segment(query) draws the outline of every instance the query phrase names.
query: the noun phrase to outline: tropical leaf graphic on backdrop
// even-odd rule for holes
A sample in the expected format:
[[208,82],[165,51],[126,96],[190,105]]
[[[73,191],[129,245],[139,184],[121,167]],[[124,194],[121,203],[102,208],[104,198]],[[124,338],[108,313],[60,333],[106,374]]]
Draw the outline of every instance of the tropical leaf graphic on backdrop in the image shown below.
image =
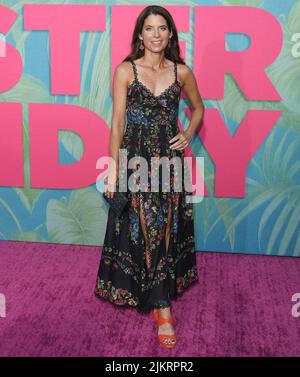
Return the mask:
[[88,245],[93,245],[98,244],[103,241],[104,228],[105,224],[102,220],[106,213],[106,208],[100,196],[100,193],[92,188],[88,187],[83,189],[73,190],[68,201],[65,197],[60,200],[50,199],[47,204],[46,217],[46,225],[52,241],[58,243],[62,243]]
[[220,4],[224,5],[233,6],[246,6],[259,7],[259,8],[263,7],[265,0],[219,0]]
[[[289,11],[279,19],[283,30],[284,39],[281,54],[265,71],[284,100],[279,102],[257,101],[247,101],[235,82],[229,75],[225,75],[225,95],[223,100],[205,100],[206,107],[213,107],[218,109],[232,135],[249,109],[275,109],[284,111],[280,119],[247,167],[246,189],[247,195],[243,198],[214,198],[215,166],[198,137],[193,138],[191,147],[196,156],[203,156],[205,160],[205,183],[211,195],[195,206],[195,217],[197,224],[198,250],[253,252],[283,255],[300,255],[299,209],[299,164],[296,157],[299,152],[299,100],[300,95],[299,58],[295,58],[291,52],[293,45],[292,36],[300,30],[300,1],[298,0]],[[0,203],[1,216],[0,231],[0,238],[29,241],[80,244],[102,244],[106,221],[107,209],[99,192],[93,187],[75,190],[60,190],[34,189],[30,187],[28,102],[71,104],[87,108],[101,116],[109,127],[112,114],[112,99],[110,95],[110,80],[113,74],[110,70],[110,36],[111,21],[108,13],[107,28],[104,32],[81,32],[80,43],[82,57],[81,78],[81,93],[77,96],[51,96],[46,84],[35,77],[33,73],[23,73],[19,83],[9,91],[0,94],[0,102],[14,101],[23,103],[23,135],[25,184],[24,188],[1,188]],[[24,65],[30,57],[26,48],[27,38],[34,32],[23,30],[23,11],[24,1],[3,0],[1,4],[20,13],[9,33],[22,57]],[[84,151],[83,143],[78,135],[70,131],[60,130],[58,137],[59,146],[75,161],[80,160]],[[193,69],[193,49],[194,31],[193,6],[202,4],[198,1],[171,1],[167,5],[186,5],[191,7],[190,32],[179,33],[179,39],[186,42],[186,63]],[[235,6],[244,5],[264,8],[266,1],[261,0],[219,0],[220,5]],[[256,237],[250,239],[247,250],[241,242],[244,237],[248,222],[257,222]],[[180,104],[180,121],[185,129],[190,121],[183,110],[189,104],[187,99],[181,99]],[[145,1],[118,1],[113,4],[136,5],[150,5]],[[42,2],[44,4],[76,4],[81,2],[54,0]],[[110,1],[92,0],[83,3],[112,6]],[[32,0],[30,4],[40,4],[41,0]],[[49,60],[49,38],[47,38],[47,48]],[[214,245],[218,242],[218,250]]]
[[[249,109],[269,109],[284,110],[283,114],[266,140],[261,147],[262,151],[260,160],[256,156],[249,164],[248,172],[252,171],[254,175],[259,173],[259,179],[254,179],[247,173],[247,195],[240,205],[236,204],[232,199],[224,199],[232,203],[232,207],[225,209],[224,215],[236,213],[229,227],[227,222],[224,240],[228,237],[233,237],[238,225],[260,207],[265,208],[259,220],[258,234],[259,250],[271,254],[285,255],[288,251],[290,255],[299,255],[299,238],[293,241],[293,234],[299,234],[300,228],[300,214],[299,207],[294,203],[300,203],[299,166],[296,156],[300,146],[299,134],[300,126],[299,121],[300,117],[295,102],[299,103],[299,81],[300,77],[299,60],[294,58],[291,53],[291,35],[300,28],[300,4],[298,0],[289,13],[288,22],[283,26],[284,36],[283,47],[279,57],[266,71],[272,82],[283,98],[282,102],[254,101],[246,100],[236,83],[229,75],[225,75],[225,94],[223,100],[213,101],[215,107],[219,108],[220,113],[229,127],[232,122],[237,126],[241,121]],[[271,232],[265,232],[267,221],[274,221],[274,213],[282,205],[281,216],[275,221],[275,226]],[[244,1],[222,1],[222,3],[231,3],[231,5],[246,5]],[[280,141],[280,145],[273,140],[275,134]],[[292,223],[291,223],[287,214],[292,214]],[[214,225],[221,221],[221,217],[216,220]],[[290,131],[296,131],[295,135]]]
[[[300,244],[300,187],[299,183],[300,171],[300,161],[295,158],[299,145],[298,140],[288,140],[287,134],[278,142],[275,138],[274,130],[267,139],[263,156],[263,161],[256,162],[254,158],[254,164],[258,172],[259,179],[247,178],[248,188],[247,203],[239,212],[226,232],[230,232],[233,227],[234,228],[253,211],[260,206],[264,205],[262,216],[258,220],[258,237],[260,248],[264,253],[276,255],[285,255],[287,251],[290,247],[292,251],[289,255],[298,255]],[[272,223],[270,233],[266,233],[265,228],[268,222]],[[292,249],[291,241],[294,235],[297,236],[295,245]],[[276,240],[278,240],[279,248],[274,250]]]

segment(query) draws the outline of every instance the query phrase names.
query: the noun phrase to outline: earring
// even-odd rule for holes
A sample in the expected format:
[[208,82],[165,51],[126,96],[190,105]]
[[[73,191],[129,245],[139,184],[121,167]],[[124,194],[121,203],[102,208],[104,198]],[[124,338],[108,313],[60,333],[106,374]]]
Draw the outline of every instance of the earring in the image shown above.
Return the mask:
[[140,44],[139,48],[140,50],[144,50],[143,40],[140,40]]

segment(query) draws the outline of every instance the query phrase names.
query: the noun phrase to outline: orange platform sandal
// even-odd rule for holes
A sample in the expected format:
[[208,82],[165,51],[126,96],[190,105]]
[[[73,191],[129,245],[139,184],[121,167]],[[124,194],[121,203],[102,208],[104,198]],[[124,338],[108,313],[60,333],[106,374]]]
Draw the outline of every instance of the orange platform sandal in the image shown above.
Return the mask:
[[[176,343],[176,334],[160,334],[156,336],[161,345],[168,349],[173,348],[175,347]],[[153,309],[151,312],[153,317],[157,324],[159,326],[166,323],[172,324],[174,323],[174,319],[172,315],[168,316],[167,318],[163,317],[158,313],[156,309]]]

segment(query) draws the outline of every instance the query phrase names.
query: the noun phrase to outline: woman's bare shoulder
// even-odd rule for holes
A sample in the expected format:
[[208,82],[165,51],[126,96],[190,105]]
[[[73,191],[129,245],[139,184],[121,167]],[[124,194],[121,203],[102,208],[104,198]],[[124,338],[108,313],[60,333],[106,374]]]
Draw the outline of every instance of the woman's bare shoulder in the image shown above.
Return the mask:
[[127,85],[131,82],[133,74],[132,71],[131,66],[131,62],[129,61],[124,61],[120,63],[115,67],[115,73],[116,77],[121,77],[122,79],[122,81],[126,81]]
[[192,70],[191,69],[187,64],[177,63],[178,71],[180,74],[185,75],[189,74]]
[[178,80],[184,85],[186,81],[189,76],[189,75],[193,75],[193,71],[191,69],[187,64],[177,63]]

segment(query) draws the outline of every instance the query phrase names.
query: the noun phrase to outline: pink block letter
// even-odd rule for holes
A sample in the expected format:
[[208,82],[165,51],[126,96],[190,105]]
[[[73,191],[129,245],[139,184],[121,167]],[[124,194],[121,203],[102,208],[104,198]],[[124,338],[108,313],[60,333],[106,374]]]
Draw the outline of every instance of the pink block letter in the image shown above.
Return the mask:
[[217,110],[208,108],[205,114],[205,121],[198,133],[208,152],[212,158],[216,166],[215,189],[215,196],[234,197],[243,197],[245,194],[245,178],[247,165],[271,130],[283,111],[271,110],[249,110],[232,138]]
[[50,34],[51,66],[51,94],[59,94],[80,95],[80,31],[96,31],[105,30],[106,17],[104,5],[56,5],[52,4],[40,5],[25,4],[24,7],[24,30],[49,30]]
[[[271,64],[280,53],[283,38],[280,24],[271,14],[264,10],[256,7],[236,6],[196,6],[195,11],[195,45],[194,49],[196,76],[201,78],[200,86],[202,97],[212,99],[220,99],[224,97],[224,73],[230,73],[236,81],[246,97],[250,100],[281,100],[280,96],[265,72],[265,68]],[[226,33],[245,33],[251,38],[251,45],[244,51],[225,51]]]
[[0,143],[0,186],[12,186],[23,187],[24,183],[23,168],[23,158],[22,135],[22,107],[21,103],[0,103],[0,130],[1,134]]
[[[5,41],[1,39],[0,58],[0,93],[4,92],[12,88],[19,80],[21,76],[23,67],[22,59],[18,51],[12,46]],[[18,16],[18,13],[0,5],[0,33],[6,34]]]
[[[29,106],[30,130],[30,148],[31,170],[31,186],[41,188],[71,189],[84,187],[95,183],[97,178],[96,163],[99,157],[108,155],[108,146],[109,130],[104,121],[95,113],[85,108],[77,106],[56,104],[37,104],[31,103]],[[71,164],[60,164],[58,160],[58,130],[71,130],[76,133],[82,138],[84,145],[84,152],[81,160]]]

